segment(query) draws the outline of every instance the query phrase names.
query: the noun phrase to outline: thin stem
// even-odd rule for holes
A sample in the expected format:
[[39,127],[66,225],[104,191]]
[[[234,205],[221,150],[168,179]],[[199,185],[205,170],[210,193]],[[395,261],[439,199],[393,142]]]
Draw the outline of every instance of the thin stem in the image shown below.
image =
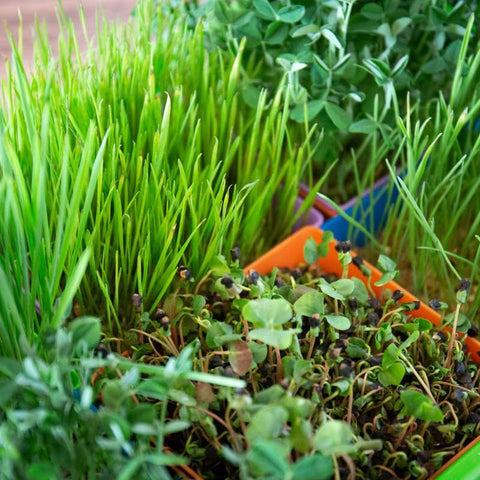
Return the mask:
[[404,440],[406,436],[411,425],[415,422],[415,419],[412,415],[404,427],[396,442],[395,441],[394,449],[398,449]]
[[429,386],[428,386],[411,363],[402,352],[401,354],[400,352],[399,356],[408,366],[419,382],[424,389],[426,393],[432,401],[436,405],[436,401],[430,390]]
[[277,365],[277,381],[280,382],[283,378],[283,370],[281,360],[281,356],[280,351],[278,347],[276,347],[275,350]]
[[309,341],[309,349],[307,353],[306,360],[310,360],[313,353],[313,351],[315,343],[316,337],[311,337],[311,339]]
[[448,350],[447,355],[444,366],[445,368],[449,368],[450,367],[453,348],[455,341],[459,315],[460,311],[461,305],[460,303],[457,303],[451,334]]

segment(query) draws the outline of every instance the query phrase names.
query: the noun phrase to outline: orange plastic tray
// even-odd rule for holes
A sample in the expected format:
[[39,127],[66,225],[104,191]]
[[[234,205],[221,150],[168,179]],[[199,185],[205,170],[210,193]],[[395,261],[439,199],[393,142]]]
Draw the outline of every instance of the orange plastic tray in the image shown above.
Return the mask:
[[[307,226],[292,235],[258,259],[245,268],[245,272],[253,268],[261,274],[269,273],[275,267],[296,268],[299,264],[304,263],[303,250],[306,242],[310,236],[319,244],[322,239],[322,231],[315,227]],[[386,289],[402,291],[404,295],[401,303],[409,303],[419,299],[393,281],[389,282],[381,287],[373,285],[383,274],[365,260],[364,265],[372,271],[372,287],[378,298],[382,297],[382,292]],[[328,256],[319,259],[319,266],[327,273],[334,273],[341,277],[343,269],[338,259],[338,255],[335,249],[336,242],[332,241],[329,246]],[[441,319],[440,315],[421,301],[419,309],[409,312],[414,317],[424,318],[438,326]],[[475,362],[480,363],[480,342],[472,337],[466,337],[466,343],[472,358]],[[348,273],[350,277],[357,277],[367,285],[368,280],[352,262],[349,267]],[[352,250],[352,257],[357,256]]]
[[[303,253],[305,242],[311,237],[318,243],[321,243],[323,231],[315,227],[307,226],[298,231],[245,268],[245,272],[254,269],[261,274],[269,274],[274,267],[296,268],[300,263],[305,263]],[[373,284],[382,276],[380,271],[365,261],[364,265],[372,271],[372,287],[378,298],[382,297],[382,292],[386,289],[393,291],[398,289],[403,292],[402,302],[410,303],[419,299],[393,281],[389,282],[380,288]],[[336,240],[330,243],[327,256],[319,259],[319,266],[327,273],[334,273],[341,277],[343,269],[340,263],[335,248]],[[419,309],[409,312],[414,317],[424,318],[438,326],[441,320],[440,315],[421,301]],[[472,337],[466,337],[465,341],[472,358],[475,362],[480,363],[480,342]],[[480,440],[479,437],[468,445],[440,469],[431,479],[435,478],[449,467],[460,457]],[[368,280],[352,262],[349,266],[348,277],[357,277],[367,285]],[[352,250],[352,257],[357,256]]]

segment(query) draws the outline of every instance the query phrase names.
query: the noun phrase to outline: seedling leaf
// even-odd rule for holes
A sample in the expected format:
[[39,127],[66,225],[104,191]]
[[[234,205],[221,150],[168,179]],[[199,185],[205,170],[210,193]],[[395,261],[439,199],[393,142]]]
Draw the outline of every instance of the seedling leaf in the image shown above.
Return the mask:
[[273,328],[281,325],[289,321],[292,317],[292,308],[290,303],[286,300],[282,298],[276,299],[270,299],[265,298],[257,300],[252,300],[243,307],[242,312],[243,316],[257,328]]
[[427,396],[416,390],[409,389],[402,392],[400,396],[405,408],[407,414],[421,420],[428,421],[442,422],[444,418],[442,410],[437,406],[433,404],[431,400]]
[[331,326],[336,329],[341,330],[347,330],[349,329],[351,325],[351,321],[347,317],[339,315],[325,315],[324,317]]

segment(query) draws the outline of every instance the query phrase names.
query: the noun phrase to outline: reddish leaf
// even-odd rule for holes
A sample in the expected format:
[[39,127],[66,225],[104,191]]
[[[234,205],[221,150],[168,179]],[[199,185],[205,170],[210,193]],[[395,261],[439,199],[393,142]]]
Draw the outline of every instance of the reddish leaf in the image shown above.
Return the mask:
[[235,373],[236,373],[240,376],[245,375],[249,370],[253,360],[253,356],[251,351],[248,345],[245,341],[236,341],[230,344],[229,357],[229,361]]
[[212,402],[215,398],[215,395],[212,388],[210,384],[204,383],[199,381],[196,385],[196,400],[200,403],[208,403]]

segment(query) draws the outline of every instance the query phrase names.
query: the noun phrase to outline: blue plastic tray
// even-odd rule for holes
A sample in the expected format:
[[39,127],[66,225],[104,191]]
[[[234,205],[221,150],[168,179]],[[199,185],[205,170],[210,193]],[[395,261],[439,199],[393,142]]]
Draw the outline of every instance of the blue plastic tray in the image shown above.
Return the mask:
[[[352,217],[374,235],[378,233],[386,223],[390,207],[396,203],[399,196],[399,192],[396,186],[390,182],[384,181],[374,188],[373,192],[367,191],[362,197],[360,204],[355,200],[348,202],[345,213]],[[339,214],[338,215],[325,221],[322,228],[333,232],[335,239],[342,241],[349,239],[355,247],[363,247],[368,241],[363,232],[349,223],[350,222]]]

